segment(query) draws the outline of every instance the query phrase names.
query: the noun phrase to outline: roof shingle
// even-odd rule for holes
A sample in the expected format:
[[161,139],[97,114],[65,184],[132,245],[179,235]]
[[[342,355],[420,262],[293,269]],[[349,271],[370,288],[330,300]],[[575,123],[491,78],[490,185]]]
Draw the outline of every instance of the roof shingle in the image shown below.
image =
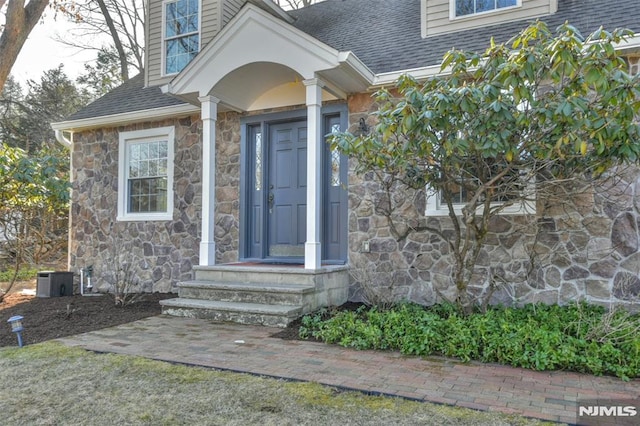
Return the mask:
[[159,87],[144,87],[144,74],[141,73],[126,82],[98,99],[79,111],[67,118],[68,121],[99,117],[158,108],[184,104],[184,102],[175,98],[162,93]]
[[[339,51],[351,51],[375,73],[399,71],[439,64],[444,54],[453,47],[473,51],[480,51],[486,48],[492,36],[499,42],[506,41],[533,20],[524,20],[423,38],[421,37],[420,0],[326,0],[308,7],[290,12],[295,18],[294,26]],[[609,30],[626,27],[640,34],[640,8],[637,0],[559,0],[557,13],[541,18],[552,30],[567,20],[585,35],[601,26]],[[159,87],[144,87],[144,76],[140,74],[69,117],[69,121],[185,104],[184,102],[161,92]]]

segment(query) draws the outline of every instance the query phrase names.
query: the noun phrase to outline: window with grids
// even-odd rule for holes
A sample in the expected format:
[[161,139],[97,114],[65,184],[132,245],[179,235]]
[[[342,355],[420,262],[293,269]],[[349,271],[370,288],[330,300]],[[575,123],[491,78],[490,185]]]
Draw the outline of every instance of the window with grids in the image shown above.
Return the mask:
[[128,186],[128,199],[127,212],[134,213],[164,212],[167,208],[167,180],[168,146],[168,140],[157,140],[153,141],[136,142],[128,145],[128,174],[127,178]]
[[174,131],[173,127],[167,127],[131,132],[124,132],[120,134],[118,220],[168,220],[172,218],[173,204],[172,186],[173,176],[173,145]]
[[[499,173],[502,168],[500,164],[488,165],[484,164],[484,170],[473,170],[473,166],[469,165],[469,171],[460,173],[458,178],[447,183],[441,191],[434,191],[427,187],[426,216],[445,216],[450,214],[445,199],[444,190],[451,200],[455,213],[460,213],[465,206],[476,193],[481,185],[479,180],[474,172],[480,172],[479,174],[490,174],[484,177],[484,181],[490,180],[495,173]],[[501,214],[530,214],[535,212],[535,196],[533,187],[526,187],[517,170],[513,170],[501,178],[494,186],[491,205],[492,208],[508,204],[501,208]],[[485,195],[484,193],[478,201],[482,204]]]
[[179,72],[195,57],[199,50],[199,0],[176,0],[164,2],[164,38],[165,74],[174,74]]
[[489,12],[505,8],[519,6],[521,5],[521,0],[452,0],[452,6],[455,12],[455,17],[462,17],[487,12]]

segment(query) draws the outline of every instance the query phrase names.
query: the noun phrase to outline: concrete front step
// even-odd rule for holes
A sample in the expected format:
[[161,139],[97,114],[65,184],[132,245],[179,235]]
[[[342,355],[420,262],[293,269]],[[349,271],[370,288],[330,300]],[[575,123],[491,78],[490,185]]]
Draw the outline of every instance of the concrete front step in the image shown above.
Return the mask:
[[193,318],[208,319],[219,321],[229,321],[246,324],[259,324],[272,327],[285,327],[301,315],[303,310],[302,306],[268,305],[264,304],[231,302],[191,299],[179,297],[174,299],[168,299],[160,301],[163,314]]
[[195,279],[201,281],[224,282],[233,282],[270,283],[300,285],[316,285],[318,281],[319,277],[330,275],[335,272],[343,271],[346,273],[347,269],[344,265],[336,266],[324,266],[318,270],[311,270],[300,267],[292,266],[273,266],[269,265],[253,266],[226,264],[225,265],[205,266],[194,266]]
[[305,298],[312,297],[315,291],[315,287],[311,285],[280,284],[276,283],[224,282],[218,282],[194,280],[182,282],[178,284],[179,295],[181,298],[233,302],[265,304],[284,305],[304,305],[306,302]]

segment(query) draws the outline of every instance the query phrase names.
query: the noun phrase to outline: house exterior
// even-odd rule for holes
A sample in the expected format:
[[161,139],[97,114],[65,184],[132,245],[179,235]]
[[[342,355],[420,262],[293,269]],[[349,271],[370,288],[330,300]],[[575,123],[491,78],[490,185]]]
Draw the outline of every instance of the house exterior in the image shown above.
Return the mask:
[[[300,10],[286,12],[268,0],[148,0],[146,71],[54,126],[60,141],[71,148],[72,190],[69,269],[75,271],[93,264],[97,288],[108,289],[123,253],[136,270],[145,291],[176,292],[185,300],[198,298],[186,289],[195,282],[216,281],[234,271],[254,275],[224,281],[287,283],[282,277],[294,270],[325,293],[302,310],[362,298],[362,283],[350,268],[393,281],[392,297],[430,304],[447,295],[452,273],[445,242],[419,232],[400,242],[392,237],[386,220],[375,212],[376,188],[372,182],[351,172],[349,160],[327,146],[326,135],[339,131],[357,131],[377,107],[371,95],[378,88],[391,86],[404,72],[423,80],[439,73],[442,55],[451,48],[484,50],[492,36],[503,42],[537,18],[554,28],[567,20],[585,35],[603,25],[607,29],[626,27],[640,33],[640,10],[635,0],[594,1],[590,0],[328,0]],[[632,174],[616,202],[592,200],[590,207],[572,217],[571,229],[565,219],[546,218],[548,263],[531,274],[525,263],[524,242],[512,236],[517,219],[509,215],[495,222],[495,243],[489,245],[479,266],[477,286],[481,289],[489,269],[498,265],[515,285],[496,292],[494,302],[508,303],[543,302],[559,304],[582,298],[600,303],[635,304],[640,294],[640,201],[640,180]],[[424,194],[408,200],[405,208],[444,228],[447,220]],[[634,67],[640,50],[640,34],[620,46]]]

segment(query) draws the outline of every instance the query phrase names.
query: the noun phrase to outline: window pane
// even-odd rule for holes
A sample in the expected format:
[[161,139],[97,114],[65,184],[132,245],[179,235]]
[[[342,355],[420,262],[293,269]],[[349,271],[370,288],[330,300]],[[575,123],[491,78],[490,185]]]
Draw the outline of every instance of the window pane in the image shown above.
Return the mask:
[[199,40],[197,35],[194,35],[187,37],[187,47],[186,51],[191,54],[191,58],[195,57],[195,54],[198,52],[199,48]]
[[137,161],[131,161],[129,165],[129,177],[131,178],[135,178],[139,176],[139,162]]
[[167,178],[148,178],[144,179],[129,180],[129,212],[134,213],[142,213],[165,212],[167,208]]
[[474,0],[457,0],[456,3],[456,16],[462,16],[471,14],[475,13],[474,6]]
[[163,141],[159,142],[158,152],[159,158],[167,158],[168,152],[168,142],[166,141]]
[[154,143],[149,143],[149,159],[157,159],[158,157],[158,142],[152,142]]
[[148,172],[149,176],[158,176],[158,165],[157,160],[153,161],[149,161],[149,168]]
[[166,73],[176,73],[182,70],[196,55],[199,49],[199,45],[198,34],[195,35],[187,36],[167,41],[166,60]]
[[160,159],[158,165],[158,175],[161,176],[167,176],[167,160],[165,159]]
[[476,0],[476,13],[483,12],[495,9],[495,0]]
[[186,15],[188,11],[188,2],[185,0],[179,0],[176,2],[177,6],[177,12],[178,16],[182,16],[181,17]]
[[134,145],[130,145],[130,159],[133,160],[139,160],[140,158],[140,149],[138,144],[132,144]]
[[148,144],[139,144],[140,158],[141,160],[145,160],[148,159],[148,152],[149,152],[148,148]]
[[176,64],[175,57],[168,57],[167,55],[166,62],[166,74],[170,74],[178,72],[178,70]]
[[149,165],[148,161],[141,161],[139,164],[139,173],[140,177],[145,177],[149,176],[148,172],[149,170],[148,163]]
[[512,6],[516,6],[517,4],[517,0],[497,0],[497,8],[507,7]]
[[262,168],[263,164],[262,157],[262,135],[260,131],[255,132],[255,178],[254,176],[255,184],[255,190],[259,192],[262,188]]
[[177,35],[176,30],[176,23],[175,21],[177,16],[176,13],[176,2],[172,3],[166,3],[165,14],[166,14],[165,35],[167,37],[172,37]]
[[[340,164],[341,156],[339,150],[336,148],[331,151],[331,181],[330,179],[331,186],[341,186],[340,171]],[[338,133],[341,131],[339,123],[333,123],[331,126],[331,133],[334,134]]]
[[198,0],[188,0],[188,10],[189,14],[193,14],[197,15],[198,13]]

